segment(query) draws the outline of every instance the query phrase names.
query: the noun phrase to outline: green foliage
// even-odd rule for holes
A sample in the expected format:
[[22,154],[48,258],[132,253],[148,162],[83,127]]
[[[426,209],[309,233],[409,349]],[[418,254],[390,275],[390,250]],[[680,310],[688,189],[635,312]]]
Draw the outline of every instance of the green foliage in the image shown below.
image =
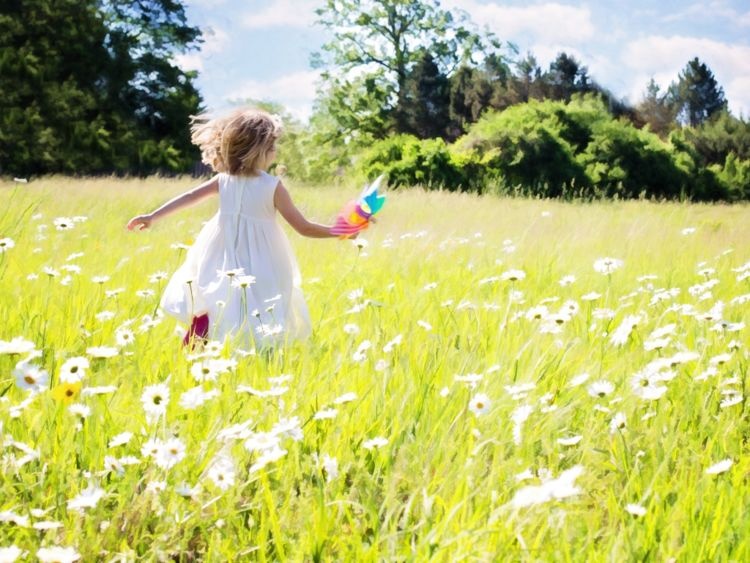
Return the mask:
[[673,83],[670,87],[670,103],[675,107],[678,118],[681,122],[691,126],[697,126],[709,119],[718,112],[726,110],[727,104],[723,90],[719,85],[710,69],[696,57],[691,60],[679,75],[677,83]]
[[195,74],[182,72],[171,63],[172,55],[197,43],[199,30],[186,24],[183,5],[175,0],[101,2],[94,0],[27,0],[10,3],[0,16],[0,126],[0,174],[27,175],[58,172],[79,174],[113,172],[145,174],[156,171],[172,172],[188,170],[198,154],[189,141],[189,116],[199,111],[200,98],[192,83]]
[[730,199],[739,200],[746,200],[750,199],[750,159],[742,160],[733,153],[729,153],[723,166],[713,165],[710,168],[716,175],[721,183],[728,187]]
[[[319,18],[318,23],[333,34],[333,39],[324,45],[321,52],[314,55],[313,65],[328,68],[323,77],[325,85],[322,91],[324,97],[336,97],[346,99],[349,103],[342,105],[336,101],[325,106],[345,134],[362,127],[349,119],[351,107],[370,107],[373,96],[380,101],[381,114],[388,133],[412,130],[406,122],[408,116],[407,83],[410,72],[423,56],[424,50],[429,52],[440,73],[448,76],[462,61],[468,61],[478,54],[499,46],[490,33],[480,34],[473,30],[464,12],[443,10],[437,0],[377,0],[371,3],[360,0],[328,0],[317,11]],[[370,78],[377,83],[378,94],[372,88],[360,88]]]
[[492,191],[548,197],[582,197],[653,198],[709,200],[741,197],[746,170],[740,161],[730,159],[724,168],[710,169],[702,166],[695,147],[676,134],[670,144],[647,130],[639,130],[626,120],[613,118],[602,99],[590,95],[574,97],[571,102],[535,101],[510,107],[502,112],[488,112],[453,145],[448,145],[441,139],[423,140],[407,135],[394,136],[374,144],[361,156],[359,170],[369,178],[385,173],[392,185],[414,185],[453,190]]
[[374,143],[362,156],[359,163],[359,169],[369,179],[385,173],[388,184],[395,187],[420,185],[431,188],[444,188],[450,190],[466,190],[472,187],[466,174],[467,162],[462,162],[453,156],[445,142],[441,138],[421,140],[412,135],[402,134]]
[[404,115],[400,120],[401,126],[405,128],[405,132],[413,134],[423,139],[441,137],[445,136],[450,122],[450,87],[448,78],[442,73],[429,51],[424,51],[408,76],[404,86],[404,92],[399,110]]

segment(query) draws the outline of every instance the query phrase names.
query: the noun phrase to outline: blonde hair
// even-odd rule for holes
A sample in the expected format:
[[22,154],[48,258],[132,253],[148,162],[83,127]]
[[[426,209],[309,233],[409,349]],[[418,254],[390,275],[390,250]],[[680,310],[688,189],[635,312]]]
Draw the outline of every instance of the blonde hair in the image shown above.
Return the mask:
[[217,172],[223,172],[235,175],[254,175],[269,164],[269,155],[282,131],[280,119],[262,110],[251,108],[242,108],[221,117],[211,118],[205,113],[192,118],[191,131],[191,141],[200,148],[203,162],[210,166]]

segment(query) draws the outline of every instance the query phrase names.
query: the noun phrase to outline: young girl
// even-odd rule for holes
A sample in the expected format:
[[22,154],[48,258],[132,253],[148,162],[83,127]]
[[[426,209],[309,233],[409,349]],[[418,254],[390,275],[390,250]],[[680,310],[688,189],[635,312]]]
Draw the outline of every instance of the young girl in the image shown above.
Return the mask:
[[269,344],[288,338],[304,338],[310,333],[310,321],[306,303],[300,288],[300,273],[287,237],[275,218],[277,210],[300,235],[315,238],[333,237],[328,226],[309,222],[295,206],[281,180],[265,172],[276,156],[276,142],[281,132],[280,122],[268,113],[253,109],[243,109],[210,121],[199,117],[192,126],[192,140],[201,150],[203,158],[218,174],[207,182],[169,201],[151,213],[134,217],[126,224],[129,230],[147,228],[164,216],[215,194],[219,194],[219,211],[202,229],[193,246],[188,250],[185,261],[168,283],[161,300],[162,309],[181,321],[193,324],[184,341],[188,344],[194,336],[221,339],[229,335],[251,335],[248,344]]

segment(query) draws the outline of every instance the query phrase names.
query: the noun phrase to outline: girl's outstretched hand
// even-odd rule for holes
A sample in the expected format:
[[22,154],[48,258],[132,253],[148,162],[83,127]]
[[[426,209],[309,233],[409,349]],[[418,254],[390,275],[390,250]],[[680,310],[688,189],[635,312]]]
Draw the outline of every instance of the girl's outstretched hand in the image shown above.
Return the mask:
[[152,215],[139,215],[132,218],[127,224],[127,230],[142,230],[150,228],[153,221]]

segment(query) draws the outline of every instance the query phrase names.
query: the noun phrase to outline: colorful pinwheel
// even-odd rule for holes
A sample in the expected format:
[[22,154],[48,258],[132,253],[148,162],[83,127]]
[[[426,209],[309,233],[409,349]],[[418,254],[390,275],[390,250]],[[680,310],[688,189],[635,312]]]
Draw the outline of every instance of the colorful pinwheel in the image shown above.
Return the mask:
[[332,234],[338,235],[342,238],[347,238],[367,228],[371,217],[380,211],[386,200],[385,196],[378,193],[379,188],[384,176],[380,175],[372,184],[366,185],[359,197],[356,201],[351,201],[346,204],[341,211],[338,216],[335,223],[331,229]]

